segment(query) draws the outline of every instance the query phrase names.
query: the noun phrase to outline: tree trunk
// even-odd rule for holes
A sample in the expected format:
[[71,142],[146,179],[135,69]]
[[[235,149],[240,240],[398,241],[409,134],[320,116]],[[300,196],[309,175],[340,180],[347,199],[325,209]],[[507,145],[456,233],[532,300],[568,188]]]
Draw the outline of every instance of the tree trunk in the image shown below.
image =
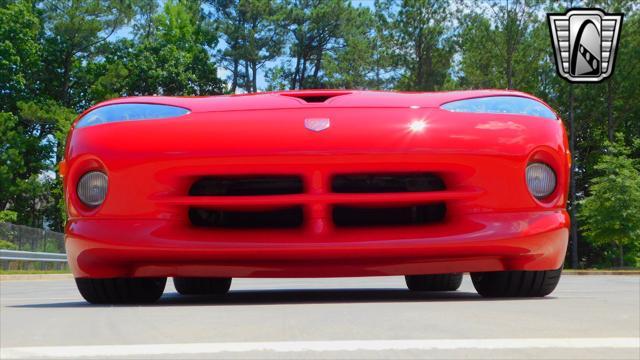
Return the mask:
[[238,83],[239,67],[239,61],[237,58],[233,60],[233,70],[232,77],[231,92],[235,94],[237,87]]
[[506,17],[505,22],[506,40],[505,49],[506,47],[507,73],[507,89],[512,89],[513,84],[512,83],[513,51],[513,36],[512,29],[509,24],[510,24],[510,14],[509,1],[506,1],[506,8],[505,15]]
[[435,91],[435,82],[436,80],[434,76],[433,67],[433,62],[432,55],[433,51],[431,46],[429,46],[428,51],[426,55],[425,64],[426,70],[425,79],[424,90],[431,91]]
[[67,52],[64,56],[63,61],[63,84],[61,97],[62,103],[67,107],[71,107],[69,106],[70,100],[69,92],[70,86],[70,72],[72,57],[71,59],[71,54]]
[[307,55],[303,56],[301,70],[300,72],[299,79],[298,89],[303,89],[304,87],[305,76],[306,72],[307,60],[306,56]]
[[418,32],[415,46],[416,64],[417,67],[415,75],[414,86],[413,90],[423,90],[424,78],[423,58],[422,29]]
[[507,75],[507,89],[512,89],[513,87],[513,55],[514,51],[513,47],[511,43],[512,39],[511,40],[512,33],[511,35],[510,29],[507,29],[507,51],[506,50],[507,55],[506,59],[507,63]]
[[624,267],[624,248],[622,243],[620,243],[618,244],[619,250],[619,267],[622,268]]
[[291,82],[291,90],[296,89],[296,87],[299,75],[300,69],[301,58],[300,54],[298,54],[296,60],[296,64],[293,76]]
[[245,91],[250,93],[251,91],[251,86],[249,70],[249,65],[247,61],[245,61],[244,64],[244,80],[243,87],[245,90]]
[[380,66],[381,66],[380,62],[381,62],[380,48],[379,39],[377,39],[375,43],[374,55],[375,59],[375,82],[374,89],[376,90],[380,90],[381,86]]
[[608,124],[608,138],[610,142],[614,142],[615,126],[613,116],[613,83],[612,85],[613,79],[609,79],[607,82],[607,101],[608,121],[607,126]]
[[316,88],[317,87],[319,83],[318,79],[320,70],[321,68],[323,49],[319,47],[315,65],[313,76],[314,78]]
[[507,72],[507,87],[508,89],[512,89],[513,88],[512,77],[512,66],[511,53],[508,57]]
[[256,93],[257,91],[257,64],[254,60],[251,65],[252,75],[252,82],[251,80],[252,87],[252,91],[250,92]]
[[569,112],[570,134],[570,142],[571,162],[570,177],[571,219],[571,264],[574,269],[578,267],[578,246],[577,229],[576,204],[576,179],[575,177],[576,171],[575,133],[576,135],[574,120],[574,92],[573,85],[569,83]]

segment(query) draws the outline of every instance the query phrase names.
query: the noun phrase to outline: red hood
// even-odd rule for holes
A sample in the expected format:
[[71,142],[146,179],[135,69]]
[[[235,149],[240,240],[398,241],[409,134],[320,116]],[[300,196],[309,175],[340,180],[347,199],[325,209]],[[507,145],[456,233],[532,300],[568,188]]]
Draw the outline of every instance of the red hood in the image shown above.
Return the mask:
[[[345,90],[304,90],[300,91],[288,91],[235,95],[200,97],[176,97],[154,96],[125,97],[114,99],[94,105],[91,109],[105,105],[123,103],[146,103],[174,105],[187,108],[194,112],[278,109],[335,108],[355,108],[359,107],[376,108],[405,108],[410,107],[433,108],[452,101],[470,98],[505,95],[526,97],[539,101],[541,100],[523,92],[508,90],[480,90],[433,92],[400,92]],[[320,102],[311,102],[315,100],[324,100]]]
[[[145,121],[119,122],[108,125],[82,128],[68,137],[67,158],[71,155],[69,145],[73,144],[73,153],[100,154],[106,151],[127,156],[131,154],[199,154],[210,157],[239,152],[246,154],[341,153],[437,152],[525,155],[535,146],[544,144],[554,149],[563,144],[561,123],[526,115],[457,113],[439,109],[439,105],[456,100],[476,97],[510,95],[536,99],[530,95],[516,91],[488,90],[422,93],[409,93],[370,91],[316,90],[205,97],[132,97],[116,99],[101,103],[95,107],[120,103],[159,103],[190,108],[191,113],[182,117]],[[329,118],[332,126],[320,135],[305,128],[304,120],[309,118]],[[308,102],[309,98],[328,97],[324,102]],[[85,141],[74,141],[80,135]],[[413,125],[421,128],[414,132]],[[114,146],[115,137],[119,146]]]

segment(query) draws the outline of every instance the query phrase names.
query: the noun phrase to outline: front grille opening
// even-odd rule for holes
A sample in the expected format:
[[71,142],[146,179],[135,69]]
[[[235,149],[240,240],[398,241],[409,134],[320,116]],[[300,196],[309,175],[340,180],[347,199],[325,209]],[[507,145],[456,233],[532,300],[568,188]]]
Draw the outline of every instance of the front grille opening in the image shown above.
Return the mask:
[[332,211],[334,223],[337,227],[364,227],[387,226],[422,225],[440,222],[444,220],[446,209],[446,205],[442,202],[430,204],[401,207],[375,208],[369,208],[346,206],[335,206]]
[[301,178],[296,176],[226,176],[222,177],[205,177],[195,182],[191,187],[189,191],[189,195],[194,196],[242,196],[265,195],[299,194],[303,192],[303,183]]
[[189,218],[193,226],[213,228],[252,229],[261,228],[297,228],[302,226],[303,222],[303,210],[301,206],[295,206],[282,209],[257,211],[236,211],[196,208],[189,208]]
[[336,193],[379,193],[402,192],[424,192],[445,190],[445,185],[440,177],[431,173],[407,173],[403,174],[362,174],[340,175],[334,176],[332,180],[332,191]]

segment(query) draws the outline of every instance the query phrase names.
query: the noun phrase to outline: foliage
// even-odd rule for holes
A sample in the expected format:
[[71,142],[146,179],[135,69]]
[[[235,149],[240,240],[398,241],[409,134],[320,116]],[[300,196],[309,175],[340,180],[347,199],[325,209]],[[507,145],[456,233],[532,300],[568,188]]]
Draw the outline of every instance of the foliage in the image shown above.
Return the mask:
[[11,242],[4,240],[0,239],[0,249],[7,250],[16,250],[18,249],[16,245]]
[[281,54],[284,43],[285,29],[282,25],[282,5],[270,0],[211,0],[215,10],[215,21],[224,41],[227,45],[224,49],[217,51],[221,64],[229,72],[230,92],[234,93],[240,89],[247,92],[254,92],[258,90],[257,83],[258,71]]
[[405,90],[432,90],[441,89],[449,75],[454,49],[447,29],[451,24],[450,20],[451,14],[448,10],[450,5],[448,1],[430,0],[403,0],[397,13],[392,19],[392,26],[394,57],[397,65],[401,67],[404,71],[398,83],[399,88]]
[[[164,6],[164,11],[154,17],[154,23],[157,27],[155,35],[149,40],[134,48],[133,62],[127,70],[133,81],[130,86],[128,94],[199,95],[220,93],[222,89],[221,83],[217,76],[217,68],[209,53],[215,47],[217,40],[197,2],[185,1],[167,1]],[[136,89],[138,82],[147,84],[141,89]]]
[[17,117],[10,113],[2,112],[0,115],[0,189],[3,189],[0,193],[0,209],[4,209],[8,204],[17,194],[16,182],[19,175],[27,171],[23,155],[26,139],[23,134],[23,130],[19,126]]
[[42,45],[39,41],[41,33],[41,22],[31,3],[27,1],[17,1],[0,8],[0,80],[0,111],[15,111],[16,101],[27,98],[37,90],[38,84],[34,81],[37,77],[37,72],[40,67],[40,60]]
[[640,240],[640,177],[639,164],[629,157],[630,151],[619,138],[617,143],[606,142],[607,147],[594,168],[600,175],[591,180],[588,190],[590,194],[585,199],[581,201],[580,218],[585,237],[591,242],[598,246],[607,245],[614,245],[618,252],[618,265],[622,267],[625,263],[624,249],[632,249],[636,251],[633,256],[637,256]]
[[14,211],[6,210],[2,210],[4,211],[0,211],[0,222],[10,223],[18,221],[17,220],[17,213]]

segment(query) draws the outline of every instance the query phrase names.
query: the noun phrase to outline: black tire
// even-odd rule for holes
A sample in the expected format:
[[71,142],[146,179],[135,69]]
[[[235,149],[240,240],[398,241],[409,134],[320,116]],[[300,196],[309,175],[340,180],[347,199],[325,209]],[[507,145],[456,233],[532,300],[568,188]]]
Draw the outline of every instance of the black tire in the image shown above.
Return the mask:
[[97,304],[123,304],[152,303],[158,300],[163,293],[166,282],[166,278],[108,278],[104,279],[84,278],[75,278],[77,287],[83,298],[90,303]]
[[556,270],[542,271],[511,271],[471,273],[472,283],[479,294],[485,297],[543,297],[551,293],[556,287],[560,279],[562,268]]
[[229,291],[232,279],[230,278],[184,278],[174,277],[173,281],[176,289],[181,295],[218,295],[227,293]]
[[453,273],[449,274],[418,275],[411,275],[405,276],[406,286],[412,291],[455,291],[460,287],[463,275],[462,273]]

